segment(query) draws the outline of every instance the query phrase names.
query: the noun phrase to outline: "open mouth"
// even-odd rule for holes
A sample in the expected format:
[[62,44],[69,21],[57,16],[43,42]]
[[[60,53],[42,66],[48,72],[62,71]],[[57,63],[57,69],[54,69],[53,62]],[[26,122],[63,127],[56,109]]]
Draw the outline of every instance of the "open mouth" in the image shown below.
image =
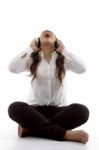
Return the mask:
[[50,37],[50,35],[49,34],[45,34],[45,37]]
[[47,33],[43,36],[46,38],[49,38],[50,36],[51,35]]
[[45,38],[47,38],[51,37],[51,34],[49,32],[45,32],[44,35]]

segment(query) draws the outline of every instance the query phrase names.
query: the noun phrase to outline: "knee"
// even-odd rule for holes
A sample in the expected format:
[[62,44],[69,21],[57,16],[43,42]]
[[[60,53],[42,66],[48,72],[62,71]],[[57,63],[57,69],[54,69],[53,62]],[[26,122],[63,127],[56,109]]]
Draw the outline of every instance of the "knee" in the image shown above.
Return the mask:
[[89,109],[87,108],[88,107],[82,104],[79,104],[75,103],[73,104],[72,105],[73,109],[76,113],[76,117],[77,116],[80,118],[78,119],[82,121],[82,123],[84,123],[88,120],[89,116]]
[[13,119],[20,110],[22,105],[25,105],[27,103],[21,102],[16,101],[16,102],[11,103],[8,108],[8,113],[9,117]]

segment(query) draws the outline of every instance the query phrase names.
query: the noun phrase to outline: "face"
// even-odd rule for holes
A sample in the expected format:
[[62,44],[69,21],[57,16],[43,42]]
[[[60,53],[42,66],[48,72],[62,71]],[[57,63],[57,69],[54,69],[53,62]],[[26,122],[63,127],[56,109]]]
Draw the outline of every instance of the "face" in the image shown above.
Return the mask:
[[56,41],[56,37],[54,33],[52,31],[46,30],[42,32],[40,36],[40,41],[42,46],[42,44],[47,44],[54,45],[55,41]]

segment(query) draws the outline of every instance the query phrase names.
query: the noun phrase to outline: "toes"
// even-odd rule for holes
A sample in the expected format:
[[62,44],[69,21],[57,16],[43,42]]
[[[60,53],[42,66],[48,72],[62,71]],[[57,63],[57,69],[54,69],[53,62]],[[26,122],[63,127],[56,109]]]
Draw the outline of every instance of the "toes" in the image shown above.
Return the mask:
[[81,130],[80,129],[79,134],[81,138],[81,142],[85,144],[88,140],[89,135],[85,132],[86,131]]
[[85,143],[88,141],[88,136],[89,138],[88,134],[84,133],[83,135],[82,133],[82,142]]
[[84,144],[88,142],[88,139],[82,139],[82,143],[84,143]]

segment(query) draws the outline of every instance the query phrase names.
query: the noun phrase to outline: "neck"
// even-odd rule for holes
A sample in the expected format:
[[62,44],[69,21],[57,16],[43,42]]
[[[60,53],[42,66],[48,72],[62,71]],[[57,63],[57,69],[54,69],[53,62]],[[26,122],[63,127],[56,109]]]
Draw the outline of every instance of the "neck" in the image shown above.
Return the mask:
[[47,58],[52,56],[53,48],[50,46],[41,46],[41,49],[44,55],[44,57],[48,57]]

